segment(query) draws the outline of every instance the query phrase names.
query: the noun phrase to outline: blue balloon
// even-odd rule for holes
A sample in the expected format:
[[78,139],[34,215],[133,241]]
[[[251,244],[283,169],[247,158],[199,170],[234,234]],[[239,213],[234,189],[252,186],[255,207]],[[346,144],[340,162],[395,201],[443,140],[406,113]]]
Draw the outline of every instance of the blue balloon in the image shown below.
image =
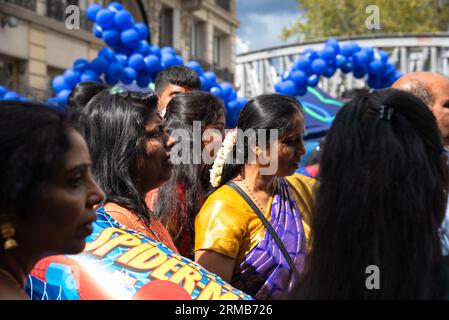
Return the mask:
[[102,34],[103,30],[100,26],[96,25],[94,25],[92,29],[92,32],[94,36],[98,38],[102,38]]
[[92,70],[87,70],[82,73],[80,82],[93,81],[97,81],[98,83],[99,79],[97,73]]
[[208,81],[206,77],[203,75],[199,76],[199,77],[201,84],[201,91],[208,91],[211,86],[211,85]]
[[138,44],[139,40],[139,35],[135,29],[129,28],[131,29],[127,29],[121,32],[120,38],[123,44],[127,47],[131,47]]
[[96,57],[98,58],[94,58],[91,62],[90,67],[97,75],[101,75],[103,73],[107,70],[108,63],[105,59],[101,57]]
[[73,88],[80,80],[80,75],[81,77],[80,72],[69,69],[67,69],[64,73],[64,80],[66,84],[67,84],[69,88]]
[[309,48],[305,50],[304,51],[304,56],[308,59],[310,60],[308,61],[312,61],[317,58],[318,58],[318,53],[313,49]]
[[296,70],[291,73],[291,78],[295,83],[297,86],[298,87],[306,85],[307,77],[306,73],[301,70]]
[[350,43],[346,43],[341,46],[340,53],[343,56],[348,57],[352,55],[353,51],[353,46],[351,42]]
[[20,95],[15,92],[11,91],[9,91],[5,93],[3,97],[4,100],[18,100],[20,99]]
[[109,78],[112,79],[116,79],[118,80],[121,76],[123,72],[124,68],[123,67],[120,63],[116,62],[109,65],[106,73]]
[[200,64],[196,61],[189,61],[186,66],[196,71],[199,77],[200,76],[204,73],[202,72],[204,72]]
[[228,99],[228,101],[233,101],[237,99],[237,93],[234,89],[233,87],[232,90],[232,91]]
[[116,46],[115,45],[114,49],[117,54],[122,54],[126,56],[128,56],[132,54],[134,52],[132,48],[127,47],[122,44],[120,44]]
[[174,60],[173,65],[182,66],[184,65],[184,61],[182,57],[180,55],[176,55],[174,58]]
[[55,92],[57,92],[61,91],[65,89],[69,89],[68,85],[65,83],[64,76],[60,75],[58,75],[52,79],[52,87]]
[[230,101],[231,101],[230,98],[234,89],[233,90],[233,86],[230,83],[226,82],[224,82],[219,85],[221,89],[222,96],[225,102]]
[[152,55],[148,55],[144,58],[145,70],[145,71],[150,72],[156,72],[160,70],[161,70],[161,64],[159,59],[157,56],[150,54]]
[[108,46],[114,46],[119,43],[120,39],[120,37],[119,33],[115,30],[111,29],[112,30],[107,30],[103,31],[102,36],[103,39]]
[[319,75],[323,74],[326,70],[327,69],[327,65],[326,61],[321,58],[317,58],[312,62],[311,67],[312,71],[318,75]]
[[341,71],[346,74],[352,71],[353,70],[353,66],[351,61],[348,61],[348,62],[340,67]]
[[368,60],[372,60],[374,56],[374,49],[370,47],[365,47],[367,48],[363,48],[362,51],[364,51],[366,53]]
[[283,81],[280,85],[280,92],[278,93],[289,96],[293,96],[295,95],[297,90],[296,85],[292,80],[285,80],[287,81]]
[[105,9],[102,9],[98,11],[96,15],[95,20],[98,25],[104,29],[108,29],[113,27],[115,25],[114,18],[114,13],[109,10]]
[[366,76],[366,69],[362,67],[356,67],[355,69],[354,67],[353,73],[354,77],[358,79],[360,79]]
[[297,95],[301,96],[305,96],[303,95],[307,94],[307,86],[304,86],[300,87],[297,91]]
[[175,56],[172,54],[167,52],[163,52],[162,55],[161,60],[161,64],[164,69],[174,65],[176,63]]
[[161,53],[170,53],[174,55],[176,55],[176,53],[173,47],[167,46],[166,46],[161,49]]
[[359,44],[355,42],[351,42],[352,46],[352,50],[353,54],[361,50],[362,49]]
[[128,66],[134,69],[134,70],[138,71],[144,68],[145,66],[144,57],[139,53],[134,53],[136,54],[131,55],[128,60]]
[[230,101],[227,105],[227,109],[229,115],[230,112],[232,114],[237,113],[239,112],[241,108],[240,103],[236,100],[232,100],[234,101]]
[[123,30],[128,29],[133,27],[134,20],[132,16],[129,11],[125,10],[119,10],[115,15],[114,20],[115,18],[115,23],[119,30]]
[[375,76],[370,75],[368,78],[367,83],[369,87],[374,89],[378,89],[382,88],[382,83],[380,79],[375,77]]
[[340,54],[339,53],[336,57],[335,64],[337,68],[339,68],[346,64],[347,60],[345,56]]
[[310,68],[310,61],[307,57],[303,56],[301,56],[295,61],[293,69],[297,70],[301,70],[305,72],[307,72]]
[[151,83],[152,81],[152,77],[150,73],[144,72],[142,74],[142,72],[138,74],[136,81],[137,85],[142,88],[147,88],[150,82]]
[[394,81],[395,81],[404,76],[404,73],[400,71],[396,71],[393,77]]
[[368,70],[370,74],[377,74],[383,71],[384,65],[381,60],[374,60],[369,63]]
[[151,45],[151,54],[155,55],[160,58],[161,58],[161,50],[158,46],[154,45]]
[[383,50],[378,50],[378,54],[379,54],[381,60],[384,64],[388,62],[389,55],[388,52],[387,52]]
[[396,70],[393,64],[389,63],[386,64],[386,65],[384,74],[386,78],[392,77],[395,73]]
[[113,78],[110,74],[106,73],[105,78],[107,84],[110,85],[115,85],[119,80],[118,78],[114,77]]
[[138,45],[138,52],[140,53],[144,56],[146,56],[152,53],[151,48],[147,41],[143,40],[141,40]]
[[114,1],[115,2],[111,2],[108,6],[108,8],[110,11],[117,12],[123,9],[123,5],[121,3]]
[[89,69],[90,65],[88,61],[85,59],[81,58],[76,60],[75,61],[73,64],[73,69],[81,73],[88,69]]
[[102,9],[102,6],[97,3],[92,3],[94,4],[89,5],[86,10],[86,15],[89,20],[93,22],[95,22],[97,13]]
[[137,77],[137,73],[133,68],[129,67],[125,67],[120,78],[120,81],[126,85],[128,85],[132,83]]
[[0,87],[0,98],[2,98],[8,91],[5,87],[1,86]]
[[334,39],[330,39],[324,44],[327,46],[331,46],[334,50],[335,53],[338,54],[340,53],[340,45],[338,41],[339,40]]
[[138,23],[134,24],[134,28],[138,33],[141,40],[146,40],[148,37],[148,28],[145,24],[140,22],[141,23]]
[[281,80],[284,81],[288,80],[292,80],[291,78],[291,74],[290,70],[288,70],[284,72],[281,75]]
[[241,109],[247,104],[249,100],[247,98],[243,97],[238,97],[237,100],[239,102],[240,108]]
[[328,66],[324,72],[323,74],[324,76],[329,78],[333,76],[335,74],[336,70],[337,69],[333,66]]
[[203,75],[208,83],[212,85],[216,84],[217,83],[217,79],[215,74],[213,72],[209,71],[207,73],[206,71]]
[[210,90],[209,89],[210,93],[217,97],[222,97],[222,90],[217,86],[213,86]]
[[357,51],[353,56],[353,62],[355,67],[363,67],[367,64],[368,58],[368,56],[366,52],[364,51]]
[[115,54],[113,50],[109,48],[105,47],[107,48],[103,48],[99,51],[98,56],[103,58],[108,62],[115,62],[116,60]]
[[124,67],[128,66],[128,57],[126,55],[122,54],[116,54],[116,58],[118,63],[119,63]]
[[237,122],[241,107],[240,103],[236,100],[232,101],[230,101],[226,106],[227,111],[226,118],[226,126],[230,128],[232,128],[236,127]]
[[61,90],[57,95],[57,101],[62,104],[66,104],[68,100],[68,96],[70,95],[71,91],[72,90]]
[[316,87],[319,81],[319,76],[315,75],[310,75],[307,79],[307,85],[312,87]]
[[329,46],[325,46],[319,53],[318,55],[319,57],[320,58],[327,62],[335,59],[336,53],[333,47]]

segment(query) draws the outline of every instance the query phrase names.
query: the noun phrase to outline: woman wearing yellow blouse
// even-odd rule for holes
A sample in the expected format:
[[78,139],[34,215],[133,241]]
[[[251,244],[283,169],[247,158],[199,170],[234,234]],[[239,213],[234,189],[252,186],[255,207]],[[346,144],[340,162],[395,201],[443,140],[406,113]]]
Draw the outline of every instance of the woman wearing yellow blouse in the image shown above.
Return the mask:
[[[295,99],[277,94],[267,94],[252,98],[240,112],[237,129],[227,136],[211,171],[211,183],[215,186],[220,186],[207,200],[201,209],[195,221],[195,260],[209,270],[217,274],[231,284],[258,299],[286,299],[297,283],[299,274],[302,270],[307,253],[310,215],[312,209],[315,180],[294,173],[305,150],[303,141],[304,127],[304,118],[300,105]],[[250,129],[257,133],[255,143],[251,143],[251,139],[244,139]],[[267,140],[263,139],[261,132],[265,132]]]

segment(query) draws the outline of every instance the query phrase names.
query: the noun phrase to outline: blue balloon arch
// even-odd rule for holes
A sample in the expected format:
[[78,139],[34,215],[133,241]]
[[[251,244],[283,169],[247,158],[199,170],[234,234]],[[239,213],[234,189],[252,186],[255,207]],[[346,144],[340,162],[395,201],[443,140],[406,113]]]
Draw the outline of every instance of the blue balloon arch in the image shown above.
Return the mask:
[[[65,70],[63,74],[54,77],[51,82],[51,86],[56,95],[46,101],[55,108],[65,109],[70,92],[79,82],[94,81],[115,85],[119,83],[149,90],[149,86],[153,83],[158,73],[165,68],[177,65],[184,65],[193,69],[197,72],[201,81],[201,90],[210,92],[214,95],[222,99],[227,110],[226,127],[235,127],[239,113],[248,100],[244,97],[238,97],[235,88],[228,82],[218,82],[215,74],[210,71],[204,71],[199,63],[195,61],[185,62],[181,56],[177,54],[172,47],[158,47],[147,42],[148,28],[145,24],[135,22],[133,16],[118,2],[112,2],[106,8],[96,3],[91,4],[87,9],[87,16],[94,24],[92,31],[95,36],[102,39],[106,46],[99,51],[97,57],[90,61],[81,58],[74,61],[72,68]],[[338,68],[344,73],[352,72],[356,78],[363,78],[368,74],[367,83],[372,88],[383,88],[389,86],[402,75],[388,60],[388,53],[382,50],[376,51],[372,48],[363,48],[353,41],[342,45],[335,39],[331,39],[324,43],[323,49],[319,51],[308,49],[296,60],[292,69],[283,73],[280,80],[275,86],[275,91],[281,94],[300,97],[304,96],[313,88],[317,86],[321,77],[332,77]],[[25,98],[0,86],[0,99],[17,100],[25,100]]]

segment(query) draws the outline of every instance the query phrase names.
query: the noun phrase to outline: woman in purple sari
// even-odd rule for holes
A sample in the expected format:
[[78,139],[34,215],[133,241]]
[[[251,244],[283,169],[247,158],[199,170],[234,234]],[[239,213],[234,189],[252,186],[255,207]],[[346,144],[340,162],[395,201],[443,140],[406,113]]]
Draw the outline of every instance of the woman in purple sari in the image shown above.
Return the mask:
[[296,284],[306,258],[310,216],[313,205],[313,194],[316,182],[312,179],[295,173],[299,165],[300,159],[305,152],[303,140],[304,130],[304,118],[300,105],[294,98],[273,94],[267,94],[252,98],[241,111],[236,130],[227,135],[211,172],[211,184],[218,188],[209,197],[201,209],[195,221],[195,260],[210,271],[216,273],[234,286],[258,299],[287,299]]

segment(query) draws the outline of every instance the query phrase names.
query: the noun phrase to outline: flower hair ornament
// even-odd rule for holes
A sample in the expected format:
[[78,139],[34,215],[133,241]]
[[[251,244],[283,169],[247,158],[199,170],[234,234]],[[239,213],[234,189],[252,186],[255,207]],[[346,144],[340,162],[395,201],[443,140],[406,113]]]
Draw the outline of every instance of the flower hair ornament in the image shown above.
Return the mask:
[[230,153],[231,153],[236,142],[237,133],[237,129],[234,128],[227,134],[222,144],[222,145],[218,151],[217,156],[210,171],[210,182],[213,187],[216,188],[220,186],[222,178],[222,173],[225,162]]

